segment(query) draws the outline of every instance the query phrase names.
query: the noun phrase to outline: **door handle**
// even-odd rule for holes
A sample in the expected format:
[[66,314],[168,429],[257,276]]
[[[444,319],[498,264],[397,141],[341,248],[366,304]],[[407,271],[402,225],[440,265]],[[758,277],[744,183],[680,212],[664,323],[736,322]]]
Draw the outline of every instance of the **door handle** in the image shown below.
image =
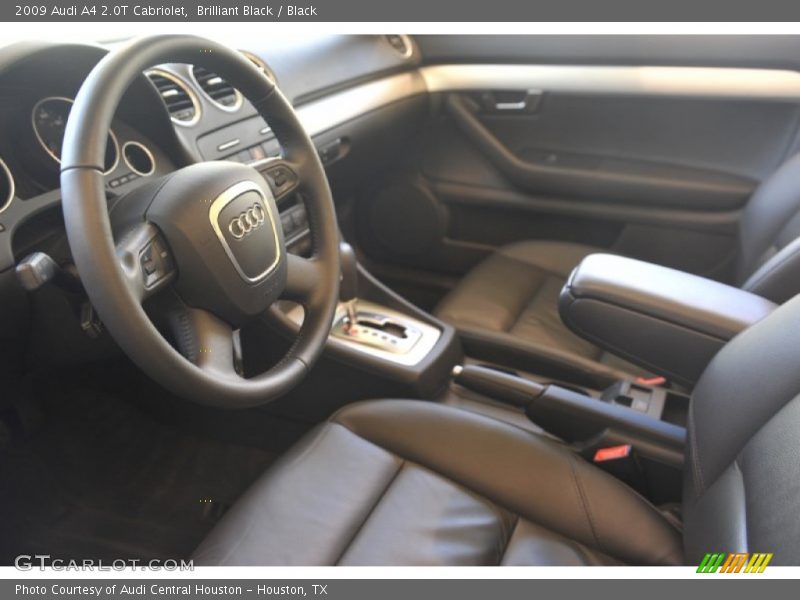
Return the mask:
[[495,102],[494,108],[499,111],[523,111],[527,108],[528,104],[527,100],[524,100],[516,102]]
[[494,113],[534,113],[539,107],[542,97],[542,92],[539,90],[524,90],[522,91],[496,91],[484,92],[481,96],[483,112]]

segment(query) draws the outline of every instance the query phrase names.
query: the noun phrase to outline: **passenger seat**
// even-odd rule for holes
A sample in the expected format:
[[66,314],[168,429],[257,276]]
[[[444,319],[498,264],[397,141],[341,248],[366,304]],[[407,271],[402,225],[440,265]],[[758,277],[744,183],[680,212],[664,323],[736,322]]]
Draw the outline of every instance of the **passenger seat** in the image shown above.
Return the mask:
[[[458,327],[468,353],[476,357],[578,383],[602,387],[617,379],[644,376],[640,368],[608,353],[576,336],[563,325],[558,313],[558,295],[572,270],[586,255],[609,250],[575,243],[544,241],[525,241],[502,247],[470,271],[441,302],[436,310],[437,317]],[[743,211],[740,227],[736,285],[779,304],[800,293],[800,154],[791,158],[759,186]]]

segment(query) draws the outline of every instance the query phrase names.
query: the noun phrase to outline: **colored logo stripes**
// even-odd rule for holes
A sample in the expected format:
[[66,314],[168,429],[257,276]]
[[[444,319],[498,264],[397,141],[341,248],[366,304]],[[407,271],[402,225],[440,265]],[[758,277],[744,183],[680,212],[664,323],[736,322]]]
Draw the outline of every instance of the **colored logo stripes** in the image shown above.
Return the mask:
[[696,573],[763,573],[773,557],[773,553],[707,553],[704,557],[697,569]]

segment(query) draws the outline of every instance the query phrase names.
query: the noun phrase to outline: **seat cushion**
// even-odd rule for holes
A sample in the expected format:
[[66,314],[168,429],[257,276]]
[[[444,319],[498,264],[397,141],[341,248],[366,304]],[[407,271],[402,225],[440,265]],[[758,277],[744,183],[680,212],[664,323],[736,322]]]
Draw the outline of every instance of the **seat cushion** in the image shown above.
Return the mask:
[[559,293],[574,267],[587,255],[605,251],[596,247],[560,242],[526,241],[502,247],[468,273],[442,301],[435,311],[438,317],[458,328],[464,337],[468,351],[488,359],[507,353],[513,358],[520,355],[541,369],[540,363],[557,368],[557,375],[570,370],[583,371],[606,380],[630,378],[644,374],[642,369],[610,354],[577,336],[564,326],[558,312]]
[[499,421],[435,403],[404,400],[385,400],[353,404],[313,431],[252,486],[199,547],[193,557],[197,565],[497,565],[678,564],[682,561],[681,535],[654,507],[622,483],[591,465],[556,442]]

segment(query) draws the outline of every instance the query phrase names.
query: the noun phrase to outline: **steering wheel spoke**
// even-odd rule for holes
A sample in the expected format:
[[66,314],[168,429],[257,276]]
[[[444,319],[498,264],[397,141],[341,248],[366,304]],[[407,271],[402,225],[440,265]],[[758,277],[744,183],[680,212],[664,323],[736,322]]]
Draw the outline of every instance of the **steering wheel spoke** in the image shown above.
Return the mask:
[[174,315],[172,319],[172,325],[176,338],[179,350],[186,358],[205,371],[215,376],[232,377],[239,377],[236,364],[237,356],[233,327],[207,310],[187,307]]
[[177,271],[169,247],[157,227],[150,223],[144,222],[133,227],[124,234],[116,245],[116,252],[127,281],[129,288],[137,299],[142,302],[170,284],[176,276]]
[[291,254],[287,254],[287,283],[281,298],[303,304],[307,304],[311,302],[318,288],[322,275],[322,266],[317,260],[305,258]]

